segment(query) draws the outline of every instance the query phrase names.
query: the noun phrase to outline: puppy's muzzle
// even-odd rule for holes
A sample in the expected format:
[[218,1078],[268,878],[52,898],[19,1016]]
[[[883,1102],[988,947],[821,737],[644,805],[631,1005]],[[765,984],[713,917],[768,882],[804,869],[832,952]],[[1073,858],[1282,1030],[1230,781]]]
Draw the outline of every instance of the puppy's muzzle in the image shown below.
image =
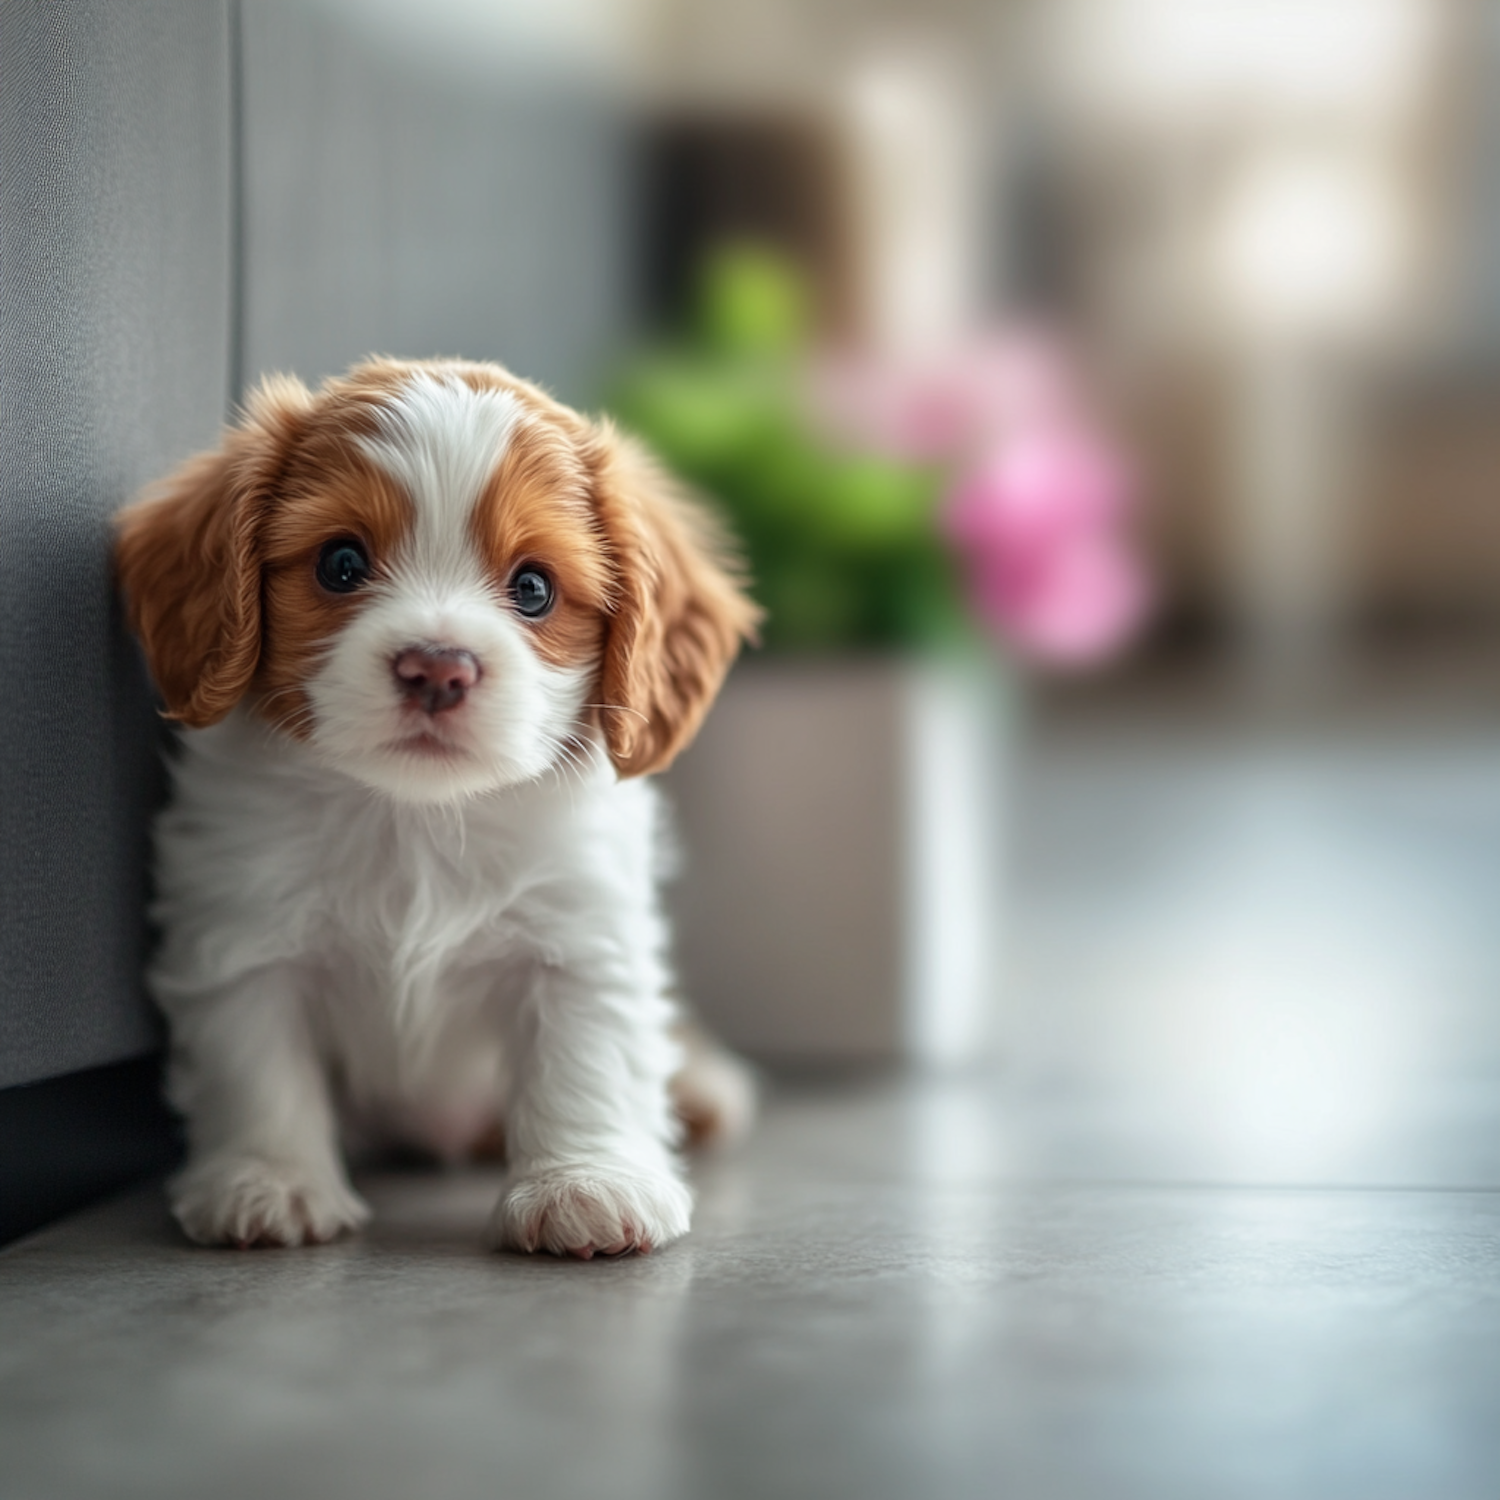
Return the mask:
[[399,690],[407,702],[434,716],[453,709],[462,703],[481,676],[480,663],[473,653],[456,647],[408,647],[392,660],[392,670]]

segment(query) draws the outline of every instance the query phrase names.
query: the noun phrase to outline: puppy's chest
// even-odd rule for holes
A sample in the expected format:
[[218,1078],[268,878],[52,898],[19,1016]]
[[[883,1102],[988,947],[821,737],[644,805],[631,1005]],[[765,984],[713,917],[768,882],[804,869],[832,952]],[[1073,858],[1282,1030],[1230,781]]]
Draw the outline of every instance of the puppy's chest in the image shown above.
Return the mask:
[[384,840],[353,880],[343,863],[314,875],[316,918],[309,928],[304,959],[312,972],[308,998],[312,1022],[352,1099],[390,1099],[450,1093],[473,1072],[487,1086],[497,1070],[495,1010],[522,997],[534,963],[535,942],[516,872],[505,870],[504,849],[475,848],[471,838],[459,849],[418,839]]
[[416,991],[481,965],[521,961],[536,944],[535,919],[527,910],[532,862],[524,848],[469,833],[461,838],[384,837],[310,872],[308,896],[315,916],[307,931],[310,946],[366,989],[373,983],[402,1005],[417,999]]

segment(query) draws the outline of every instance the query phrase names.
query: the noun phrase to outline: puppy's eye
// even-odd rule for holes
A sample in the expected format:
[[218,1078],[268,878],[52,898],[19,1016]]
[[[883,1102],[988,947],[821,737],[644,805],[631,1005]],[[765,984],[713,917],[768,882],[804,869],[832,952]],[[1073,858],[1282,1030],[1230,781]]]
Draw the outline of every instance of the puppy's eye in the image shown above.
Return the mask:
[[371,565],[364,545],[355,538],[339,538],[326,543],[320,551],[316,571],[318,581],[323,588],[333,593],[350,593],[361,587],[371,574]]
[[548,575],[534,567],[525,567],[516,573],[510,583],[510,593],[518,611],[527,618],[539,618],[550,610],[554,602],[554,587]]

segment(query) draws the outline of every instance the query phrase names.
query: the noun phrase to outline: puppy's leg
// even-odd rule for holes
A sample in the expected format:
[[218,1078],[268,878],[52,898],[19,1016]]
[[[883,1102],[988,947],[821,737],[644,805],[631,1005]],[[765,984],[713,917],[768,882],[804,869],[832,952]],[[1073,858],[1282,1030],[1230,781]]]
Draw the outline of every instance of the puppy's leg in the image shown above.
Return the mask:
[[674,1149],[676,1128],[668,1097],[668,1081],[681,1059],[670,1033],[670,1010],[658,990],[621,983],[621,975],[602,963],[590,971],[544,968],[526,1003],[514,1014],[515,1080],[506,1126],[511,1170],[490,1228],[493,1243],[528,1252],[539,1250],[582,1257],[650,1250],[686,1233],[692,1204]]
[[681,1019],[675,1030],[683,1051],[681,1066],[670,1083],[671,1098],[690,1144],[696,1147],[726,1146],[742,1139],[753,1125],[757,1108],[756,1076],[748,1066],[693,1019]]
[[268,969],[245,978],[218,994],[173,1007],[170,1096],[187,1118],[190,1151],[187,1166],[168,1184],[173,1212],[189,1237],[202,1244],[289,1245],[325,1242],[365,1222],[369,1211],[349,1185],[337,1147],[334,1116],[326,1082],[290,975]]

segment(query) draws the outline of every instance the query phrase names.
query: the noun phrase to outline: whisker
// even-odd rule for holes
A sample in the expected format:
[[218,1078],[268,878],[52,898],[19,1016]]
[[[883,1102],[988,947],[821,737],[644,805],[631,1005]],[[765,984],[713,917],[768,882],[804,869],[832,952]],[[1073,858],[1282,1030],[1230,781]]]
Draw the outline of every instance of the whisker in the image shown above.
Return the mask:
[[569,768],[578,772],[581,779],[587,770],[587,766],[580,752],[580,747],[569,738],[558,741],[555,748]]
[[582,787],[586,785],[588,776],[593,768],[593,762],[589,752],[591,747],[576,735],[570,734],[559,739],[556,743],[556,747],[564,759],[570,771],[576,772],[578,785]]
[[279,689],[266,696],[262,701],[263,706],[275,713],[279,724],[285,728],[299,730],[310,727],[314,720],[314,710],[304,697],[300,702],[296,702],[291,712],[284,714],[272,707],[280,700],[293,697],[301,692],[297,685],[290,685]]
[[597,709],[630,714],[649,724],[650,720],[647,714],[639,710],[623,705],[603,703],[585,703],[579,706],[586,709]]
[[[587,768],[578,755],[577,741],[571,735],[554,739],[551,748],[561,771],[561,781],[568,791],[571,811],[576,815],[577,807],[575,790],[583,786]],[[574,775],[576,771],[576,787]]]

